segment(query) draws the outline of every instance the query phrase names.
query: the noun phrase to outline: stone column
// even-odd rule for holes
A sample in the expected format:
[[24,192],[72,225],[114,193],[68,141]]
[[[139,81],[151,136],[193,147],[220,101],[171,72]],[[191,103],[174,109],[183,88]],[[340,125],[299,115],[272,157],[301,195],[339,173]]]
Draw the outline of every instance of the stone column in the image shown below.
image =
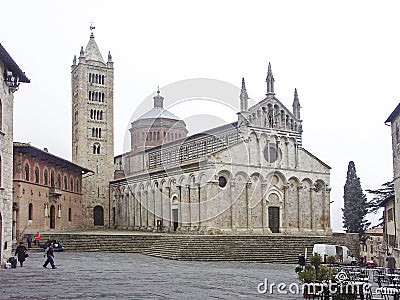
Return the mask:
[[309,212],[310,218],[310,228],[312,232],[314,228],[314,223],[313,221],[315,217],[314,215],[313,202],[314,202],[313,195],[313,187],[311,187],[309,191],[310,193],[310,214]]
[[247,220],[246,225],[248,233],[251,229],[250,227],[251,219],[251,212],[249,206],[249,188],[250,188],[252,183],[249,181],[248,181],[245,186],[246,188],[245,192],[246,194],[246,204]]
[[289,184],[284,184],[283,187],[283,195],[284,193],[283,206],[284,216],[282,219],[282,226],[285,231],[288,231],[288,212],[287,208],[288,194]]

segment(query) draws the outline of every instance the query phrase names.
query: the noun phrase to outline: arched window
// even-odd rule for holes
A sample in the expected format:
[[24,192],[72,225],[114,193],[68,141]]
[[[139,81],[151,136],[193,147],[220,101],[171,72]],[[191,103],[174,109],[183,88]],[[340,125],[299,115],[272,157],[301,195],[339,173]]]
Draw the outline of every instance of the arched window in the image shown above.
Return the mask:
[[103,111],[100,111],[100,116],[99,120],[103,120]]
[[75,189],[76,187],[76,192],[79,193],[80,192],[79,185],[79,179],[76,179],[76,185]]
[[34,204],[30,203],[28,209],[28,220],[33,220],[33,205]]
[[92,137],[96,136],[95,135],[95,128],[92,128]]
[[72,220],[72,210],[70,207],[68,210],[68,221],[71,222]]
[[35,167],[35,183],[38,184],[39,184],[39,168],[37,167]]
[[90,82],[95,83],[95,74],[92,73],[92,81]]
[[100,154],[100,145],[98,145],[97,150],[97,154]]
[[54,187],[54,173],[55,172],[51,171],[50,180],[50,186],[53,187]]
[[58,174],[57,179],[57,187],[60,188],[61,188],[61,176],[62,175]]
[[99,128],[98,131],[98,137],[101,138],[101,128]]
[[46,170],[45,169],[44,174],[43,180],[44,178],[43,182],[44,180],[44,185],[48,185],[48,171]]
[[93,145],[93,154],[96,154],[96,147],[97,149],[96,145]]
[[98,74],[96,74],[95,77],[95,83],[98,83]]
[[73,178],[70,178],[70,190],[73,191],[74,189],[74,185]]
[[104,75],[101,76],[102,80],[102,84],[104,85],[104,81],[105,77]]
[[100,120],[101,120],[100,117],[100,111],[97,111],[96,117],[98,117],[95,119]]
[[64,190],[67,190],[68,189],[68,185],[67,176],[64,176]]
[[92,100],[92,92],[89,91],[89,100]]
[[91,108],[90,113],[90,118],[93,119],[93,110]]
[[27,164],[25,164],[25,180],[28,181],[29,181],[29,165]]

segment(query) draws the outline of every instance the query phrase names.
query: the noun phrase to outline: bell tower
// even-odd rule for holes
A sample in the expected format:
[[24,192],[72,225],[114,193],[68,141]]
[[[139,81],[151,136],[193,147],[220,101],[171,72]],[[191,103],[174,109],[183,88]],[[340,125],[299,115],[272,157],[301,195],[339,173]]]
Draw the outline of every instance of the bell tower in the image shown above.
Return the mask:
[[113,97],[114,71],[112,59],[110,52],[106,63],[105,63],[95,40],[93,32],[91,32],[89,41],[85,49],[81,47],[79,58],[74,57],[71,69],[72,97],[72,161],[94,172],[83,178],[82,186],[83,200],[83,223],[86,228],[91,228],[95,226],[109,226],[109,182],[113,179],[114,165],[114,144],[113,121]]

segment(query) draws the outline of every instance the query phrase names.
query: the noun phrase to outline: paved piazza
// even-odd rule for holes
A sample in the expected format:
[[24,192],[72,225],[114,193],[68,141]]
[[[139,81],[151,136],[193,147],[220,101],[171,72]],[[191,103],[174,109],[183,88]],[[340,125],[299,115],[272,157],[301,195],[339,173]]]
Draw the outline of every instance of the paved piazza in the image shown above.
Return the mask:
[[5,269],[0,269],[0,299],[171,299],[270,299],[302,299],[297,295],[259,294],[257,286],[267,278],[270,283],[287,283],[298,282],[293,265],[232,262],[194,262],[166,260],[133,253],[73,252],[55,253],[55,261],[58,268],[54,270],[42,268],[44,258],[42,252],[31,252],[23,268]]

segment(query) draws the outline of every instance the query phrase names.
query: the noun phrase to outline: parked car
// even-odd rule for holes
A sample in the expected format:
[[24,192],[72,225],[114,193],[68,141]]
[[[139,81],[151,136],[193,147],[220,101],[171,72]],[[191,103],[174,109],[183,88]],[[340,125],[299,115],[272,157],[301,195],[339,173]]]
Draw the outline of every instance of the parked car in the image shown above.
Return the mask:
[[53,248],[55,252],[60,252],[64,251],[64,249],[63,245],[58,238],[55,238],[48,240],[46,243],[40,244],[40,247],[44,249],[46,249],[51,242],[53,243]]
[[313,253],[315,254],[319,254],[321,257],[323,262],[326,263],[326,260],[328,256],[333,256],[336,258],[336,262],[342,264],[348,264],[355,265],[356,263],[356,259],[354,256],[346,246],[335,245],[323,244],[315,244],[313,248]]
[[368,267],[375,267],[378,265],[372,260],[368,260],[367,262],[366,260],[365,266]]

